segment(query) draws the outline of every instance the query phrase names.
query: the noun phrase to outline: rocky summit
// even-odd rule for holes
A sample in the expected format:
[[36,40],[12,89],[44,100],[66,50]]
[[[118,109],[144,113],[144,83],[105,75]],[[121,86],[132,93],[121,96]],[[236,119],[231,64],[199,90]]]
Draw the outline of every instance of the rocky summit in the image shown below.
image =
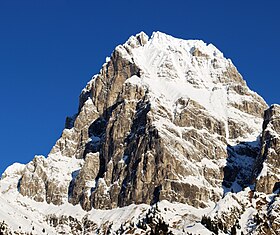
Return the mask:
[[37,156],[26,165],[16,163],[6,169],[0,180],[0,234],[204,234],[280,234],[280,106],[275,104],[269,107],[258,94],[250,90],[231,60],[226,58],[214,45],[198,40],[184,40],[175,38],[160,32],[154,32],[150,38],[142,32],[131,37],[122,45],[117,46],[97,75],[93,76],[81,93],[77,114],[66,118],[65,129],[47,157]]

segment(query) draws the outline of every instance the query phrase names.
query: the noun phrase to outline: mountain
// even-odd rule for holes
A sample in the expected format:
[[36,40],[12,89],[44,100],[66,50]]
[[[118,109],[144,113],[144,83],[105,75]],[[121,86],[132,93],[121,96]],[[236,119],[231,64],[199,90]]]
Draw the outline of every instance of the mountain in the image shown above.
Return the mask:
[[3,234],[204,234],[280,234],[280,170],[280,106],[275,104],[269,107],[259,95],[250,90],[232,62],[228,59],[214,46],[199,40],[183,40],[156,31],[150,38],[142,31],[122,45],[117,46],[98,74],[93,77],[82,91],[77,114],[66,118],[65,129],[48,156],[37,156],[26,165],[15,163],[4,172],[0,181],[0,218],[3,222],[0,227]]

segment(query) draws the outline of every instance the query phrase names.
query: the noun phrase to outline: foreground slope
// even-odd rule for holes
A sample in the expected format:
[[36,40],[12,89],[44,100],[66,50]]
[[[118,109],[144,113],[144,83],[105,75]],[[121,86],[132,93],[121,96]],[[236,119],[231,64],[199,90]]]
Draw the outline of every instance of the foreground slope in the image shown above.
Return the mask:
[[[94,76],[81,93],[78,114],[67,118],[64,131],[47,158],[39,156],[25,166],[17,164],[12,166],[5,171],[0,182],[1,195],[0,204],[10,213],[1,213],[7,229],[41,233],[41,227],[50,234],[67,232],[72,234],[105,233],[109,231],[117,233],[136,233],[163,232],[205,234],[213,232],[225,233],[234,229],[245,234],[271,231],[277,233],[278,225],[273,227],[271,223],[279,213],[277,191],[279,186],[278,157],[279,124],[278,126],[279,106],[275,105],[269,109],[262,98],[250,90],[233,64],[215,46],[196,40],[185,40],[177,39],[157,31],[149,38],[143,33],[133,36],[124,44],[117,47],[98,74]],[[262,222],[255,220],[256,214]],[[266,109],[264,121],[263,114]]]

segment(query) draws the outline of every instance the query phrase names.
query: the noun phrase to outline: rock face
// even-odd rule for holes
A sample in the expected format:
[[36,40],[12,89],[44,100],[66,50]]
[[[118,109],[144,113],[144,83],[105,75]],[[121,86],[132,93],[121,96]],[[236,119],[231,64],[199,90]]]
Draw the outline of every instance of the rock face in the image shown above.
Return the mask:
[[[133,36],[124,44],[117,47],[102,68],[99,74],[95,75],[81,92],[78,113],[67,118],[64,131],[47,158],[38,156],[14,176],[20,194],[39,202],[63,206],[70,204],[81,207],[89,213],[96,209],[114,210],[136,204],[158,205],[158,202],[180,203],[205,211],[215,203],[219,205],[231,199],[233,212],[231,218],[221,210],[213,209],[213,218],[204,218],[206,227],[213,230],[209,223],[221,224],[225,232],[230,230],[247,206],[243,201],[250,203],[250,192],[245,193],[242,189],[254,185],[261,198],[261,193],[269,194],[279,189],[279,160],[280,106],[275,105],[267,109],[267,105],[262,98],[248,88],[246,83],[230,60],[225,58],[217,48],[210,44],[195,40],[183,41],[156,31],[150,39],[143,33]],[[101,227],[106,234],[113,224],[102,222],[93,222],[85,216],[82,219],[48,214],[46,221],[51,226],[57,228],[68,224],[71,228],[70,233],[81,234],[89,225],[91,233]],[[132,230],[148,227],[165,230],[165,223],[157,221],[156,226],[148,214],[146,220],[139,219],[136,227],[131,224],[126,227]],[[275,195],[272,210],[275,214],[266,215],[272,222],[278,207],[278,200]],[[177,221],[174,229],[183,226]],[[195,217],[187,221],[196,221],[200,217]],[[195,214],[188,212],[182,218]],[[124,232],[124,227],[115,229]]]
[[[122,46],[118,46],[107,63],[103,65],[100,74],[94,76],[80,96],[79,114],[67,119],[66,128],[51,153],[73,158],[84,159],[84,165],[71,181],[71,187],[56,188],[47,180],[43,170],[34,163],[33,174],[24,174],[20,186],[20,192],[24,195],[31,196],[37,201],[45,201],[60,205],[69,188],[70,201],[74,204],[80,203],[86,211],[92,208],[109,209],[116,207],[142,203],[152,204],[160,200],[165,200],[187,203],[196,207],[206,207],[208,201],[218,201],[222,195],[217,189],[221,187],[224,176],[224,168],[221,162],[227,158],[227,144],[251,135],[256,136],[260,129],[255,127],[261,123],[260,115],[267,106],[262,99],[247,88],[246,84],[232,63],[224,58],[214,46],[198,41],[182,42],[160,33],[155,33],[150,40],[143,33],[131,38]],[[255,119],[255,126],[242,121],[249,118]],[[209,66],[208,71],[200,72],[205,65]],[[178,83],[186,89],[186,94],[182,91]],[[200,95],[205,92],[206,96],[201,100]],[[206,161],[213,161],[210,168]],[[53,191],[59,192],[53,197]],[[172,90],[168,90],[168,84]]]
[[263,193],[270,194],[280,189],[280,157],[279,159],[280,153],[280,105],[273,105],[268,109],[266,110],[264,114],[263,131],[262,135],[261,144],[262,148],[255,165],[255,175],[258,176],[256,183],[256,190]]
[[[42,156],[36,156],[31,162],[27,164],[23,171],[22,177],[19,181],[18,186],[20,192],[23,196],[27,196],[33,199],[38,202],[46,201],[48,203],[52,203],[56,205],[60,205],[68,200],[68,195],[69,183],[71,180],[71,174],[77,171],[76,169],[80,167],[80,163],[76,161],[74,162],[69,159],[56,159],[52,157],[46,159]],[[63,169],[63,171],[60,170]]]

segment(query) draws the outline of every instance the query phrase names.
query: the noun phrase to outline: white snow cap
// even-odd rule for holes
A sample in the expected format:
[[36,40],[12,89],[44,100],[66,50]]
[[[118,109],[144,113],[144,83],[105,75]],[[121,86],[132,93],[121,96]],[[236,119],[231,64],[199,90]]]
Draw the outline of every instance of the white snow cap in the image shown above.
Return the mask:
[[[250,116],[234,108],[230,104],[234,103],[241,104],[245,101],[250,102],[258,95],[248,89],[245,82],[237,71],[231,60],[224,57],[223,53],[212,44],[208,44],[200,40],[185,40],[176,38],[161,32],[154,32],[150,38],[143,32],[141,32],[135,36],[130,37],[126,43],[115,48],[124,58],[137,65],[141,69],[140,77],[136,76],[129,78],[126,82],[135,85],[146,87],[149,92],[152,107],[157,108],[158,104],[162,105],[172,114],[176,108],[176,101],[179,99],[190,99],[195,101],[205,108],[211,115],[226,122],[230,118],[237,121],[246,122],[258,132],[260,131],[259,124],[263,121],[254,119]],[[248,95],[241,95],[228,88],[233,85],[238,85],[245,88]],[[258,100],[262,100],[265,103],[262,98],[258,96]]]
[[143,73],[144,77],[149,77],[154,79],[161,78],[161,80],[175,80],[179,83],[195,83],[197,87],[205,87],[212,89],[214,85],[219,82],[222,75],[230,65],[234,67],[229,59],[224,58],[223,53],[218,50],[213,44],[207,44],[201,40],[188,40],[178,39],[160,32],[154,32],[149,40],[148,37],[145,33],[141,32],[135,36],[130,37],[125,44],[116,48],[123,56],[125,58],[139,66]]

